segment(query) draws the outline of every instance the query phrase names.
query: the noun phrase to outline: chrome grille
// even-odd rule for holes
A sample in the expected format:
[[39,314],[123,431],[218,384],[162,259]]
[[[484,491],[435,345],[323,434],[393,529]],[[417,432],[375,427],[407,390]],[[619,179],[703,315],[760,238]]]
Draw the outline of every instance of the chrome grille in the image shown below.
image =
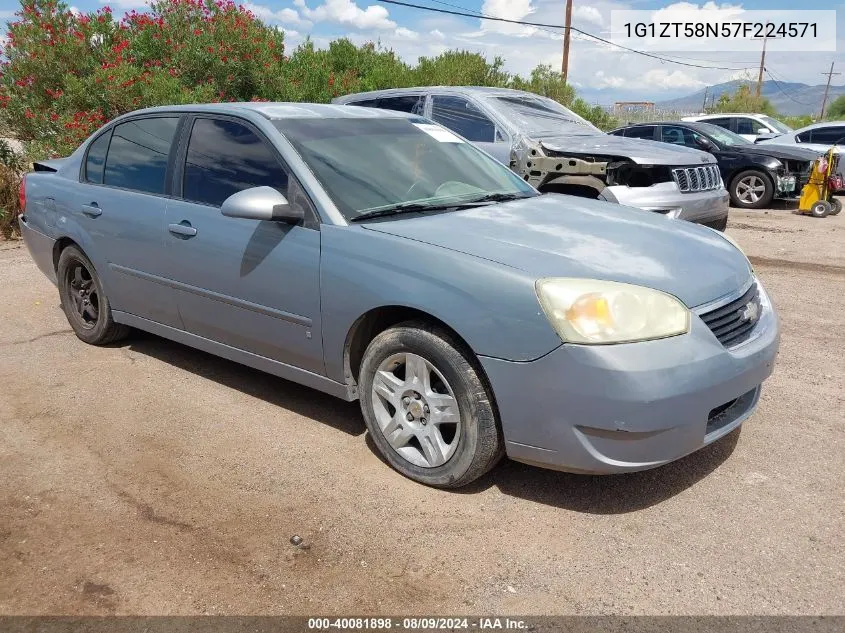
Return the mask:
[[688,193],[718,189],[722,184],[719,172],[718,166],[714,164],[696,167],[677,168],[672,170],[673,177],[679,188],[682,193]]
[[726,347],[735,347],[749,338],[761,315],[762,308],[759,290],[755,281],[748,290],[741,296],[727,303],[699,315],[704,322],[711,330],[719,341]]

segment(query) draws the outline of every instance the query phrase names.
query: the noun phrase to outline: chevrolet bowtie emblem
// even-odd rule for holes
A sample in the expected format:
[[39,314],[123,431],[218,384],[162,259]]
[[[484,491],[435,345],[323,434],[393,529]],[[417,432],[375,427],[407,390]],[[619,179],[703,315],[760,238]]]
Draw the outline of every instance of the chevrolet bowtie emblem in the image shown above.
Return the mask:
[[746,304],[740,314],[740,318],[742,321],[755,322],[759,316],[759,307],[757,303],[752,301]]

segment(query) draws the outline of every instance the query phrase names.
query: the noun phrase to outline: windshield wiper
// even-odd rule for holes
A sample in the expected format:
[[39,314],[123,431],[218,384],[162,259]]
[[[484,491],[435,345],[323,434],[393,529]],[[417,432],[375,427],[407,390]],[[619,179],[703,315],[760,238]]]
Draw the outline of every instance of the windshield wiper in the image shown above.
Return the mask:
[[384,208],[376,209],[370,211],[366,211],[349,220],[355,222],[376,218],[407,213],[444,210],[458,207],[460,204],[452,203],[446,204],[418,203],[411,202],[407,203],[403,203]]
[[364,212],[349,220],[355,222],[376,218],[407,213],[459,209],[476,206],[493,202],[502,202],[530,197],[521,193],[491,193],[475,198],[458,202],[442,203],[409,202]]

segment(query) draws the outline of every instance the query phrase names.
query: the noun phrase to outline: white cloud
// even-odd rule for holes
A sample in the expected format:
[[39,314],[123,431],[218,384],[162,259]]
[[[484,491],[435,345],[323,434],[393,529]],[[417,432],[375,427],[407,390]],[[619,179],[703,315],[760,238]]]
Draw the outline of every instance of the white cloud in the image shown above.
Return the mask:
[[122,9],[143,8],[145,7],[150,3],[146,0],[100,0],[100,4],[106,4],[110,6],[117,6]]
[[[524,21],[526,17],[535,12],[535,8],[530,0],[485,0],[481,8],[481,13],[487,16],[502,18],[510,20]],[[517,24],[487,20],[482,20],[481,31],[524,36],[530,35],[536,31],[535,27],[530,27]]]
[[419,40],[419,33],[404,27],[398,27],[395,32],[395,35],[403,39],[414,40]]
[[599,26],[603,26],[604,22],[603,16],[599,10],[593,6],[586,6],[580,5],[573,7],[572,14],[573,22],[588,22]]
[[262,20],[268,22],[278,22],[290,24],[301,24],[303,21],[298,12],[288,7],[275,11],[271,8],[264,5],[245,3],[245,8],[250,11],[256,16]]
[[302,15],[315,22],[330,22],[347,25],[363,30],[391,30],[396,28],[397,23],[389,19],[389,14],[386,8],[380,5],[371,5],[363,9],[351,0],[329,0],[313,9],[309,8],[303,0],[294,0],[295,5],[300,8]]
[[434,38],[441,41],[445,39],[445,36],[443,32],[438,29],[433,29],[435,30],[430,31],[430,35]]

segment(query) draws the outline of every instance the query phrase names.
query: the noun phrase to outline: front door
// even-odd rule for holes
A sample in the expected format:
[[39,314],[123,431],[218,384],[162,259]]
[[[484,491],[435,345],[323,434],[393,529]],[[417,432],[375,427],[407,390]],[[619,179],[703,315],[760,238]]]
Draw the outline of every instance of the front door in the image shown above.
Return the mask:
[[[171,278],[177,282],[179,311],[186,330],[197,335],[319,374],[324,374],[321,337],[319,275],[320,253],[320,233],[315,210],[295,176],[290,173],[267,139],[247,121],[228,117],[198,116],[193,120],[186,150],[178,159],[176,190],[182,193],[167,204],[167,258]],[[264,185],[276,188],[293,204],[304,208],[306,223],[295,227],[281,222],[232,218],[221,215],[220,206],[228,196],[245,189]]]

